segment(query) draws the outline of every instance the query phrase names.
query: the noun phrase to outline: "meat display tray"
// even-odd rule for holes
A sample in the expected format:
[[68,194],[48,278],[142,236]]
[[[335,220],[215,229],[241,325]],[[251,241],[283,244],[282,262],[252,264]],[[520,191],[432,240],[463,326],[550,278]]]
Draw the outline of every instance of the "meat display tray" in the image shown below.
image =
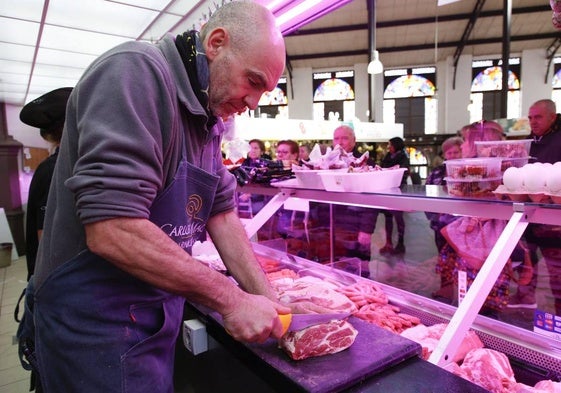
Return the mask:
[[421,348],[419,344],[355,317],[350,317],[348,321],[358,330],[358,334],[352,346],[346,350],[335,354],[295,361],[290,359],[288,355],[279,348],[276,340],[271,339],[263,344],[245,344],[257,356],[290,379],[305,391],[315,393],[337,392],[396,365],[421,353]]

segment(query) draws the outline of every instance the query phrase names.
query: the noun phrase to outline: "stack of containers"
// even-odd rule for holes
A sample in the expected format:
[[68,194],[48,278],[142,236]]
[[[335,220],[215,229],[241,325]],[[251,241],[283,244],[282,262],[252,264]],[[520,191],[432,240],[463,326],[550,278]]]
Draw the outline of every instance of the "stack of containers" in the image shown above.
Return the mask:
[[529,162],[529,153],[532,140],[530,139],[523,139],[521,140],[487,141],[476,141],[475,144],[477,153],[477,157],[498,157],[502,159],[501,168],[502,175],[508,167],[522,167]]
[[485,197],[492,196],[495,189],[500,185],[502,180],[501,167],[502,159],[495,157],[484,157],[480,158],[472,158],[449,160],[445,161],[447,177],[445,178],[449,195],[465,197]]

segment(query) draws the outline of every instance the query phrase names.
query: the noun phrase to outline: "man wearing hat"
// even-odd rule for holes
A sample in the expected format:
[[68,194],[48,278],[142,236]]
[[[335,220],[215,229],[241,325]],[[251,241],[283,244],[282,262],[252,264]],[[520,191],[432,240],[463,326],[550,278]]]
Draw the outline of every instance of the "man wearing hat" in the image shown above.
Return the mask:
[[72,88],[67,87],[54,90],[39,97],[25,105],[20,113],[20,120],[24,123],[33,127],[39,128],[41,137],[54,146],[54,153],[40,163],[33,175],[29,190],[26,223],[26,255],[28,271],[28,281],[34,270],[39,240],[42,232],[48,193],[58,154],[58,147],[60,143],[65,119],[66,105]]

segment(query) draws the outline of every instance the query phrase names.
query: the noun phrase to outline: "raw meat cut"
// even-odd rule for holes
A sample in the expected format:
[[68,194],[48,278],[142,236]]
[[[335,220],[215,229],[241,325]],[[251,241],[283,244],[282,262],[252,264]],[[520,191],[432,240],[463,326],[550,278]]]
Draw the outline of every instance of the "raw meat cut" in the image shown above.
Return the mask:
[[[441,323],[443,324],[436,324],[429,327],[422,325],[418,325],[405,330],[400,334],[422,345],[422,358],[427,360],[430,356],[440,340],[448,324]],[[483,344],[477,335],[473,330],[469,330],[464,337],[453,358],[452,361],[459,362],[464,359],[465,355],[470,351],[477,348],[483,348]]]
[[305,329],[293,332],[289,332],[282,337],[280,341],[281,348],[286,351],[293,360],[300,360],[312,357],[333,354],[344,350],[350,347],[354,342],[358,332],[350,323],[344,320],[340,320],[322,324],[311,326]]
[[510,392],[509,387],[516,383],[510,363],[506,355],[500,352],[484,348],[478,348],[467,353],[463,362],[460,367],[467,375],[469,380],[478,385],[485,388],[494,393],[505,393]]
[[358,310],[355,305],[349,298],[326,286],[317,284],[300,281],[295,281],[293,286],[280,288],[277,289],[279,301],[284,304],[289,305],[300,302],[310,302],[330,310],[335,313],[353,313]]

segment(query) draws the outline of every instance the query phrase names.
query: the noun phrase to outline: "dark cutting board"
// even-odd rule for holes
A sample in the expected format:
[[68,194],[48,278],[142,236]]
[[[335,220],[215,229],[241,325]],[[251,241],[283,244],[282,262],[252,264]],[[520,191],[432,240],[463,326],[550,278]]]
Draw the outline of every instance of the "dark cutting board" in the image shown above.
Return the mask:
[[272,339],[263,344],[247,344],[248,348],[267,363],[282,373],[306,391],[316,393],[336,392],[353,385],[366,378],[376,374],[396,365],[405,360],[421,354],[421,346],[417,343],[355,317],[350,317],[348,321],[358,330],[358,334],[352,346],[346,350],[335,354],[295,361],[291,359],[282,349],[278,348],[277,341]]

